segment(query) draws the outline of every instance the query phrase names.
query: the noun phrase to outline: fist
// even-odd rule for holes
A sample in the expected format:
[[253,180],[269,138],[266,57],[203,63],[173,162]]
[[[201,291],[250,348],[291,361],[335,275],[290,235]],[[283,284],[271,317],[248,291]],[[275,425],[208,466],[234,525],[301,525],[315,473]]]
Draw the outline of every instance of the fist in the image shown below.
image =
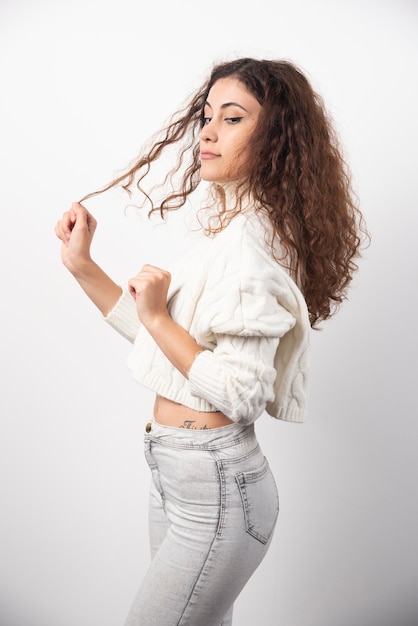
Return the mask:
[[169,315],[167,307],[167,295],[171,279],[170,273],[160,268],[146,264],[137,275],[128,281],[129,290],[136,302],[137,313],[142,323],[147,327],[163,319]]
[[96,220],[86,209],[82,204],[77,202],[72,204],[70,210],[65,212],[57,223],[55,229],[55,234],[62,241],[61,253],[62,261],[67,268],[72,271],[76,271],[79,266],[81,267],[87,262],[91,261],[90,252],[91,244],[97,224]]

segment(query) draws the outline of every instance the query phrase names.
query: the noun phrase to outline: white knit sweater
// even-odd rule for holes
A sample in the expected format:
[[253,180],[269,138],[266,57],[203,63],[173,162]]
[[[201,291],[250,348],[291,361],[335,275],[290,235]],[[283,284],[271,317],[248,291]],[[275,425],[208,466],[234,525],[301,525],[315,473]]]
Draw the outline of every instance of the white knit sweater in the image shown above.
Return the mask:
[[135,345],[126,361],[135,380],[155,393],[198,411],[221,411],[235,422],[252,423],[266,410],[271,416],[288,421],[301,422],[305,419],[308,384],[308,360],[310,327],[307,307],[301,292],[286,270],[274,259],[269,248],[270,226],[267,218],[260,212],[244,211],[233,219],[223,231],[213,237],[202,237],[170,270],[172,278],[168,295],[168,309],[173,319],[186,329],[205,350],[196,357],[186,378],[170,363],[138,319],[134,299],[125,291],[105,320]]

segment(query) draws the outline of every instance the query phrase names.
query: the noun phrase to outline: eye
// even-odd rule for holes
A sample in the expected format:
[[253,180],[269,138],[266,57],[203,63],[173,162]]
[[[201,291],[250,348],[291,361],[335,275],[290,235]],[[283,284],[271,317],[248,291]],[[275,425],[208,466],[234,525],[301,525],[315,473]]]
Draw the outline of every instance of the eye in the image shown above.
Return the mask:
[[207,117],[203,117],[202,120],[202,126],[204,126],[208,124],[211,120],[213,118]]
[[240,122],[243,118],[244,117],[229,117],[224,119],[231,124],[236,124]]

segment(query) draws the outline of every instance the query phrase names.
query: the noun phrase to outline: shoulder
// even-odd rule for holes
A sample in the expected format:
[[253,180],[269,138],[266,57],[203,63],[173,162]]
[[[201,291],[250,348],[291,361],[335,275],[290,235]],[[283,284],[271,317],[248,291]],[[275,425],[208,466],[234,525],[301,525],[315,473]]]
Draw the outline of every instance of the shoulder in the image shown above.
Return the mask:
[[260,292],[270,291],[277,294],[277,289],[282,289],[290,284],[297,289],[287,270],[279,260],[280,256],[280,243],[274,235],[273,228],[268,217],[265,213],[253,211],[246,211],[234,217],[228,225],[218,234],[213,239],[210,251],[210,268],[213,273],[221,275],[224,283],[228,283],[228,280],[234,280],[243,291]]
[[205,292],[205,296],[202,302],[211,318],[211,328],[216,332],[233,333],[243,335],[281,336],[294,325],[299,308],[297,288],[286,271],[274,257],[271,247],[272,230],[267,218],[254,212],[245,212],[238,215],[218,234],[212,239]]
[[271,243],[273,235],[272,227],[267,216],[257,212],[251,211],[247,211],[237,215],[218,233],[214,236],[210,247],[212,255],[216,255],[221,260],[227,262],[233,266],[237,264],[242,268],[246,260],[251,259],[258,258],[263,266],[270,266],[275,268],[278,264],[272,253]]

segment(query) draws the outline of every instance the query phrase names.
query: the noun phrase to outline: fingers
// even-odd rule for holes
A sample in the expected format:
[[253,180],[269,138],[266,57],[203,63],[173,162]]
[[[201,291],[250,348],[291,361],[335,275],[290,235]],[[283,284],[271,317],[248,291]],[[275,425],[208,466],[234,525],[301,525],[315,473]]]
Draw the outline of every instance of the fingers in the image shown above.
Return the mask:
[[153,265],[145,264],[137,275],[131,279],[128,284],[133,286],[141,284],[143,285],[148,284],[148,285],[157,287],[160,285],[168,286],[171,280],[171,274],[167,271]]
[[73,210],[64,212],[62,217],[57,223],[55,227],[55,234],[63,243],[68,244],[74,225],[76,221],[76,215]]
[[168,316],[167,298],[171,277],[170,273],[157,267],[149,265],[145,265],[139,273],[133,278],[128,281],[129,290],[136,303],[137,314],[140,320],[149,331],[151,326],[157,322],[159,323]]
[[129,279],[128,284],[129,292],[134,299],[135,301],[138,293],[139,294],[141,287],[140,282],[136,279]]
[[137,275],[128,281],[129,291],[134,298],[134,300],[139,293],[154,291],[162,291],[167,292],[171,279],[171,274],[167,271],[152,265],[146,264],[143,267]]
[[55,227],[55,234],[66,246],[70,241],[72,232],[74,229],[79,230],[88,230],[92,237],[97,226],[97,222],[84,206],[78,202],[74,202],[69,210],[65,212],[62,217],[57,223]]

